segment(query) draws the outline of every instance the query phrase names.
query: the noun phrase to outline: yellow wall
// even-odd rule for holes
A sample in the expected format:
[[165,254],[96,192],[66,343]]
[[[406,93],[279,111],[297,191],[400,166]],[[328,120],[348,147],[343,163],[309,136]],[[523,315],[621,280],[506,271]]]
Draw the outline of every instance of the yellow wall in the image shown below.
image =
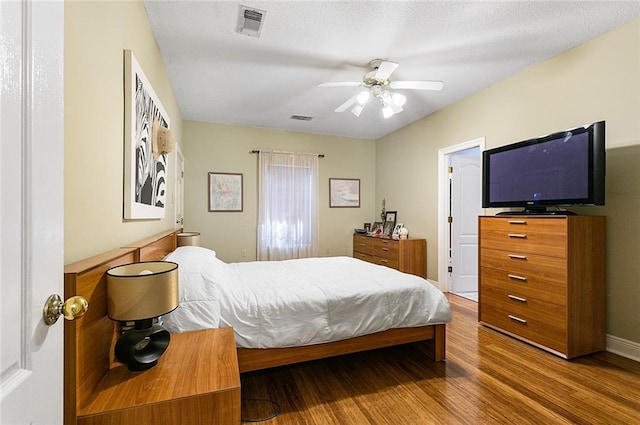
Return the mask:
[[175,213],[173,204],[175,153],[169,154],[167,203],[164,219],[123,221],[124,106],[123,83],[123,49],[131,49],[171,119],[171,128],[179,143],[182,138],[182,118],[156,42],[142,2],[65,2],[65,236],[65,263],[69,263],[143,238],[173,227]]
[[[353,229],[373,220],[375,188],[375,145],[374,141],[266,129],[237,127],[185,121],[183,151],[185,159],[185,231],[199,231],[202,235],[201,245],[216,250],[218,257],[227,262],[256,260],[257,188],[257,155],[248,153],[252,150],[269,149],[320,153],[326,156],[320,160],[320,256],[351,255]],[[243,212],[208,212],[208,172],[243,173],[244,199]],[[329,208],[329,178],[356,178],[361,180],[361,208]],[[241,256],[244,249],[246,257]]]
[[[389,208],[398,210],[399,217],[411,215],[411,223],[407,224],[412,236],[428,239],[428,277],[437,280],[437,252],[438,150],[481,137],[486,137],[486,149],[600,120],[606,120],[607,154],[607,206],[575,209],[578,213],[607,215],[608,334],[640,343],[640,317],[637,313],[637,304],[640,299],[640,263],[636,254],[640,251],[640,180],[638,173],[640,136],[640,20],[636,20],[503,81],[377,141],[376,188],[377,203],[385,196]],[[393,153],[399,152],[412,152],[404,157]]]

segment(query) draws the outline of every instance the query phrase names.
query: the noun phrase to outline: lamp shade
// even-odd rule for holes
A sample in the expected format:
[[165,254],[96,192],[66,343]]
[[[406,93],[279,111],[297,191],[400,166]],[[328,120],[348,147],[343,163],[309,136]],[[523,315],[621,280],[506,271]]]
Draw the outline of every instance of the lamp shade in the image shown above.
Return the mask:
[[177,234],[177,246],[200,246],[200,232],[184,232]]
[[154,159],[158,159],[160,155],[168,154],[174,150],[175,146],[175,137],[170,129],[161,126],[159,120],[155,118],[152,125],[152,152]]
[[112,320],[121,321],[137,321],[157,317],[173,310],[178,307],[179,301],[178,272],[178,264],[171,262],[157,261],[128,264],[112,268],[107,271],[107,283],[108,315]]

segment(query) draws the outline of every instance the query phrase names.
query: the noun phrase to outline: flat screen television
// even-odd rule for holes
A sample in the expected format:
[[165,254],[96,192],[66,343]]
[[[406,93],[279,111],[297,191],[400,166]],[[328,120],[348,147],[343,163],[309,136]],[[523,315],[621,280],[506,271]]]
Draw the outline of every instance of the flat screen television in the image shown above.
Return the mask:
[[559,208],[564,206],[605,205],[605,121],[595,123],[531,139],[488,150],[483,152],[482,201],[482,208],[522,208],[522,210],[505,212],[505,214],[573,214]]

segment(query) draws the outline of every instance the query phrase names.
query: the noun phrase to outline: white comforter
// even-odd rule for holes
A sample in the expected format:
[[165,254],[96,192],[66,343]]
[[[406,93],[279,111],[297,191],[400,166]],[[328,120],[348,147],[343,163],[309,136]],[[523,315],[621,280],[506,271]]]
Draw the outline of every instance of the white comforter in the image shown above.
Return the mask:
[[332,257],[279,261],[233,263],[227,264],[216,258],[213,251],[197,247],[181,247],[165,259],[179,264],[180,304],[178,309],[164,317],[166,327],[173,333],[205,328],[230,326],[234,328],[237,346],[249,348],[267,348],[309,345],[344,339],[400,327],[410,327],[451,322],[451,315],[448,302],[440,290],[427,280],[391,269],[348,257]]

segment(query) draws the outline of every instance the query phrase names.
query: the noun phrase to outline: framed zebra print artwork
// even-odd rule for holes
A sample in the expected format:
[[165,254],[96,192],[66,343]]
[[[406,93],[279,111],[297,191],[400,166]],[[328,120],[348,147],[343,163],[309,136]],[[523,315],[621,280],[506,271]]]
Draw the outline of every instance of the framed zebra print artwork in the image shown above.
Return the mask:
[[152,149],[152,137],[154,118],[161,127],[169,128],[170,122],[169,117],[133,54],[130,50],[124,50],[124,61],[125,67],[124,83],[125,103],[124,107],[125,117],[124,200],[124,219],[160,219],[164,217],[165,213],[168,171],[166,154],[154,156]]

